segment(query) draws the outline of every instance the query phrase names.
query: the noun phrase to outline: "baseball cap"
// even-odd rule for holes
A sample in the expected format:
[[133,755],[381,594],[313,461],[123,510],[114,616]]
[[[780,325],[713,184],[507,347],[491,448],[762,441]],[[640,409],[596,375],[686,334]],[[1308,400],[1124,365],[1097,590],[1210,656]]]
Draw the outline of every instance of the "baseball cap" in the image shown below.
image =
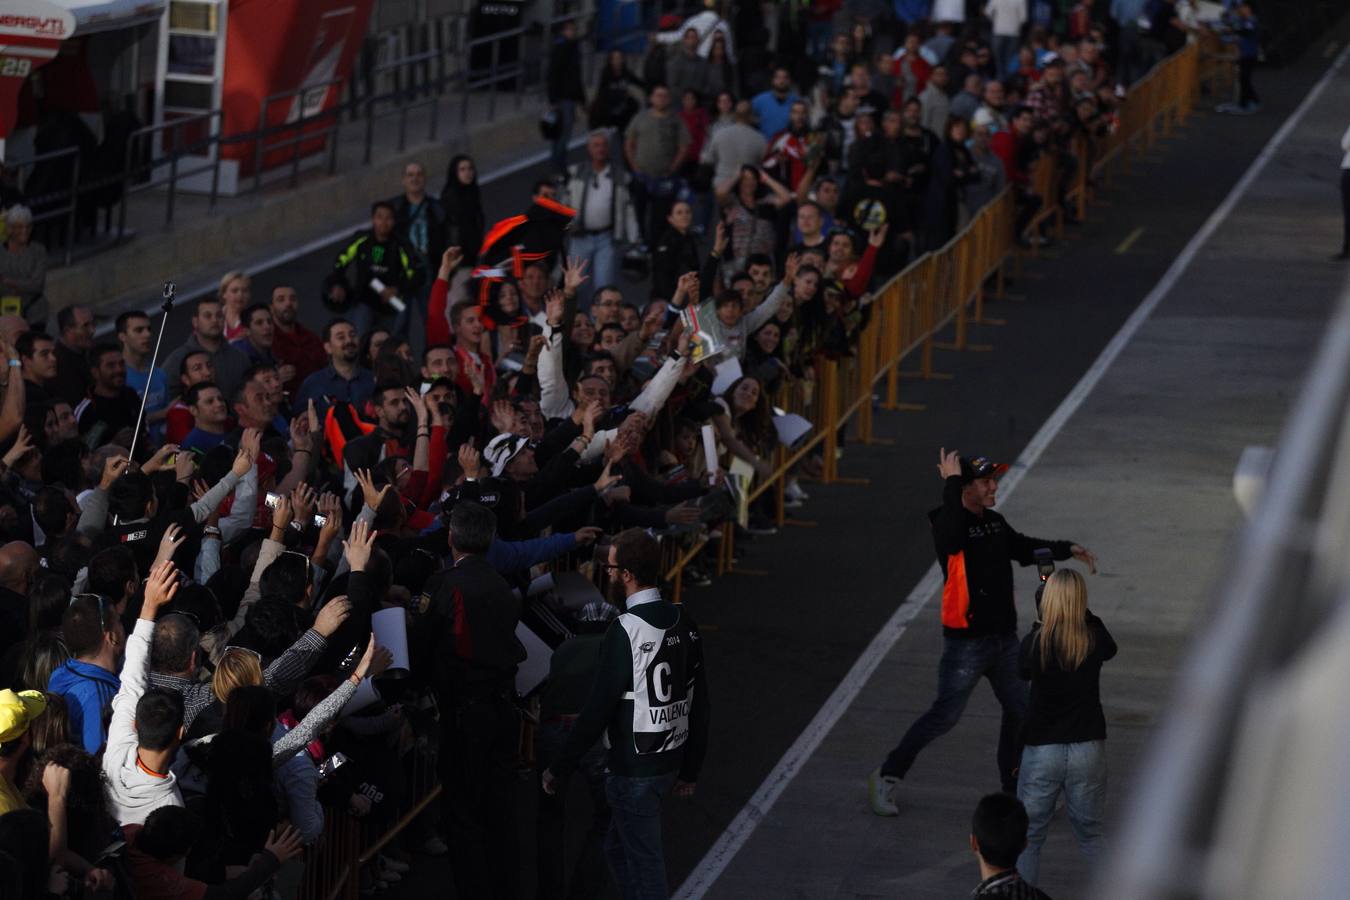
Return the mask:
[[518,435],[507,433],[497,435],[491,440],[483,451],[483,457],[492,467],[492,473],[494,477],[501,477],[506,467],[515,456],[532,446],[532,442],[528,438]]
[[982,127],[991,128],[996,125],[996,121],[991,111],[984,107],[980,107],[975,111],[972,121],[972,127]]
[[962,483],[967,484],[981,478],[997,477],[1006,472],[1009,468],[1008,464],[995,463],[983,455],[973,457],[964,457],[960,458]]
[[46,696],[40,691],[28,691],[16,692],[10,689],[0,690],[0,746],[15,741],[27,731],[31,722],[45,711],[47,704]]

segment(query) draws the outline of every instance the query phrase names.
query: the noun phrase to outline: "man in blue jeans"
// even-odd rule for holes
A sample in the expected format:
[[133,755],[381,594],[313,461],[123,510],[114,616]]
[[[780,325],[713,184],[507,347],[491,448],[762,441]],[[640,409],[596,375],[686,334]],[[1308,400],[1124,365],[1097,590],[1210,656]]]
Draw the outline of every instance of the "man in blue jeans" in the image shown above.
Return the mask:
[[1066,541],[1051,541],[1025,536],[1012,529],[1001,515],[992,509],[997,499],[997,477],[1009,468],[981,456],[966,458],[941,449],[938,470],[944,480],[943,505],[929,513],[938,561],[944,573],[941,613],[945,644],[939,665],[937,697],[868,779],[869,804],[877,816],[897,816],[894,791],[923,748],[956,725],[979,679],[987,677],[1003,709],[997,758],[1003,791],[1015,792],[1021,728],[1027,707],[1027,690],[1019,675],[1019,647],[1011,561],[1030,566],[1035,560],[1035,550],[1048,549],[1058,561],[1074,556],[1095,572],[1095,556],[1082,546]]
[[699,630],[683,609],[662,598],[656,586],[660,573],[660,550],[656,539],[635,527],[617,535],[608,549],[607,565],[610,601],[625,610],[606,631],[599,668],[586,706],[557,758],[542,774],[542,789],[551,795],[605,731],[610,739],[605,792],[612,814],[604,848],[622,900],[666,900],[669,896],[661,833],[661,810],[665,795],[671,791],[684,799],[692,796],[706,749],[709,709]]

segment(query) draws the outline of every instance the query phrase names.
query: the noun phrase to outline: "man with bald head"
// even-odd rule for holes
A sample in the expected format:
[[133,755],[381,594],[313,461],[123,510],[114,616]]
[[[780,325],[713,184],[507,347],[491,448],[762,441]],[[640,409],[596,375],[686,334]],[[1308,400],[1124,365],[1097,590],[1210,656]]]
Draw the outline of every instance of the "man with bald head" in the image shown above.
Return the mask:
[[22,541],[11,541],[0,548],[0,654],[25,638],[28,625],[28,594],[39,567],[39,555],[31,545]]

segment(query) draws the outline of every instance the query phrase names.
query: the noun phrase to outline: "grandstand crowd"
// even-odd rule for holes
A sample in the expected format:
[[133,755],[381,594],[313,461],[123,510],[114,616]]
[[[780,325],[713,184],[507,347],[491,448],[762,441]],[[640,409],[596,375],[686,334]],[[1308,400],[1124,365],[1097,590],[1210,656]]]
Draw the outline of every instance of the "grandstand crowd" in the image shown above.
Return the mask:
[[[874,291],[918,255],[944,246],[981,207],[1010,188],[1017,207],[1016,241],[1043,244],[1031,171],[1043,155],[1058,160],[1059,192],[1116,126],[1131,82],[1198,28],[1191,3],[1166,0],[815,2],[762,5],[710,3],[662,18],[643,56],[604,53],[596,85],[584,85],[576,24],[562,25],[548,61],[554,169],[506,220],[488,220],[473,159],[455,156],[437,196],[422,165],[406,166],[401,193],[372,205],[370,227],[351,237],[322,284],[286,284],[255,298],[246,272],[226,272],[214,294],[182,299],[169,315],[192,321],[187,342],[157,349],[158,317],[127,311],[103,335],[89,303],[47,311],[45,257],[20,191],[5,188],[5,247],[0,253],[0,349],[7,362],[0,412],[0,897],[243,897],[305,894],[304,866],[352,866],[322,856],[335,819],[359,821],[366,835],[397,834],[355,874],[363,895],[395,890],[419,854],[449,855],[456,896],[515,898],[531,882],[540,898],[604,896],[612,880],[625,898],[668,895],[658,827],[654,854],[641,852],[651,808],[633,786],[688,796],[696,783],[711,720],[697,631],[682,613],[680,671],[691,702],[653,747],[631,725],[635,673],[605,667],[643,628],[674,636],[663,609],[635,618],[684,552],[686,589],[709,584],[721,540],[770,540],[779,513],[772,493],[747,503],[754,486],[782,476],[786,507],[800,506],[825,461],[817,454],[780,473],[781,452],[798,440],[784,397],[811,395],[820,361],[853,355]],[[580,857],[566,860],[566,778],[585,779],[595,805]],[[524,771],[538,785],[533,828],[517,814]],[[583,159],[568,165],[567,143],[579,121],[589,130]],[[1232,3],[1234,34],[1254,28],[1249,4]],[[520,872],[520,840],[534,841],[535,874]],[[441,800],[405,815],[438,782]]]

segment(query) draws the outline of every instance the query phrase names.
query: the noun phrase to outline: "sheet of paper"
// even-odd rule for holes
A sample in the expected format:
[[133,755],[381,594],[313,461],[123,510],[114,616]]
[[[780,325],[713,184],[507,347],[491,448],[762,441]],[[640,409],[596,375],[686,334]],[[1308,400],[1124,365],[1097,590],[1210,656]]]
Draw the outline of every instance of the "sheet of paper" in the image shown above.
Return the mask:
[[705,423],[701,428],[703,445],[709,481],[711,483],[718,468],[718,462],[715,436],[713,426]]
[[778,435],[780,443],[787,447],[792,447],[803,437],[813,429],[812,423],[798,414],[785,414],[773,417],[773,423]]
[[409,674],[409,657],[407,644],[406,613],[402,607],[379,610],[371,616],[372,628],[377,644],[388,649],[394,658],[386,675],[394,677],[400,677]]
[[728,357],[716,363],[715,367],[716,375],[711,390],[713,396],[721,396],[734,383],[743,376],[743,371],[739,361],[734,357]]

